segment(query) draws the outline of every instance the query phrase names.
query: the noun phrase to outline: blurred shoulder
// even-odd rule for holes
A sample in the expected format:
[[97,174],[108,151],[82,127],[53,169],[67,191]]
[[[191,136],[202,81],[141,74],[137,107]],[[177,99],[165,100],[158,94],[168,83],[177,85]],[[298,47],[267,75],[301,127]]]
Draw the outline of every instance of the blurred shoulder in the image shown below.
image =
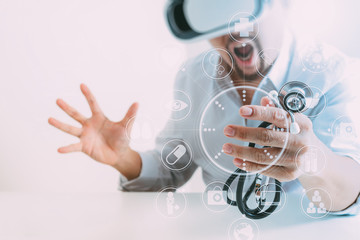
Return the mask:
[[204,71],[206,70],[210,71],[210,69],[203,69],[209,67],[203,64],[203,59],[206,53],[204,52],[195,57],[188,59],[181,67],[176,75],[175,88],[185,90],[192,92],[198,93],[202,91],[206,91],[210,90],[213,86],[212,82],[213,82],[211,78],[206,75]]
[[309,85],[321,89],[325,92],[338,88],[338,91],[342,91],[351,92],[351,87],[354,86],[354,81],[359,78],[360,63],[359,59],[353,58],[348,56],[335,47],[324,42],[310,41],[302,39],[297,39],[296,52],[296,57],[298,58],[299,72],[302,72],[297,76],[298,80],[306,82]]

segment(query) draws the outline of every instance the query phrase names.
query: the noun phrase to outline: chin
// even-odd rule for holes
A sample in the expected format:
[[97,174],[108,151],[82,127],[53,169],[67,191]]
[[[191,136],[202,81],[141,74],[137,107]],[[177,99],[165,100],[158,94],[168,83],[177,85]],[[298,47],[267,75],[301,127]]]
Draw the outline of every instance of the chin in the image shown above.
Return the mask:
[[257,70],[255,69],[248,69],[244,70],[241,70],[241,72],[242,72],[244,76],[252,76],[256,75],[257,77]]

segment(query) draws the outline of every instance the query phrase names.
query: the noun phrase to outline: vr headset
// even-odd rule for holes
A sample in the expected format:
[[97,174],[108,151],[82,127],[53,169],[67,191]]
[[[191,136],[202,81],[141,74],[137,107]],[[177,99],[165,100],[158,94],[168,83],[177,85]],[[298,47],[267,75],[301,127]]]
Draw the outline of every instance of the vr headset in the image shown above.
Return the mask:
[[227,34],[229,27],[235,24],[233,16],[240,12],[244,18],[248,18],[250,23],[255,20],[263,13],[267,6],[271,5],[272,0],[169,0],[165,9],[165,14],[168,26],[175,37],[181,40],[194,40],[207,39]]

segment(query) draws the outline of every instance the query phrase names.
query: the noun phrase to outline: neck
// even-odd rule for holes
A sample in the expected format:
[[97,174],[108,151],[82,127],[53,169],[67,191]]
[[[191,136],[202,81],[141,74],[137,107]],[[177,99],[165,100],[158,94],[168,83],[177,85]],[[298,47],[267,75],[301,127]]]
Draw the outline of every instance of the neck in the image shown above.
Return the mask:
[[[251,86],[257,88],[263,78],[261,77],[259,77],[259,78],[251,80],[247,80],[243,78],[237,78],[234,80],[233,81],[233,85],[236,86]],[[255,91],[253,90],[247,90],[246,95],[245,101],[242,102],[242,104],[246,105],[250,105],[254,94],[255,94]],[[239,96],[243,96],[243,93],[241,89],[239,89],[238,92]],[[243,99],[242,97],[239,98]],[[233,77],[232,79],[234,79]]]
[[244,77],[238,75],[238,74],[234,72],[231,74],[231,78],[233,82],[234,87],[235,86],[247,86],[258,87],[260,83],[263,79],[263,77],[259,76],[257,78],[249,80]]

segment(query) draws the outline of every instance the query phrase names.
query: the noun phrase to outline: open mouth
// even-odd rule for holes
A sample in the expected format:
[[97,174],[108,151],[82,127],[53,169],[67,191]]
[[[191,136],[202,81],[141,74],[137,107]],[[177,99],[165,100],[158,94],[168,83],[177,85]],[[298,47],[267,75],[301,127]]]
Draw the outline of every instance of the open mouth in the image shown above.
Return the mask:
[[247,64],[251,63],[251,60],[253,55],[254,49],[252,45],[250,44],[240,44],[234,47],[234,52],[235,54],[238,59],[239,60],[244,63]]

